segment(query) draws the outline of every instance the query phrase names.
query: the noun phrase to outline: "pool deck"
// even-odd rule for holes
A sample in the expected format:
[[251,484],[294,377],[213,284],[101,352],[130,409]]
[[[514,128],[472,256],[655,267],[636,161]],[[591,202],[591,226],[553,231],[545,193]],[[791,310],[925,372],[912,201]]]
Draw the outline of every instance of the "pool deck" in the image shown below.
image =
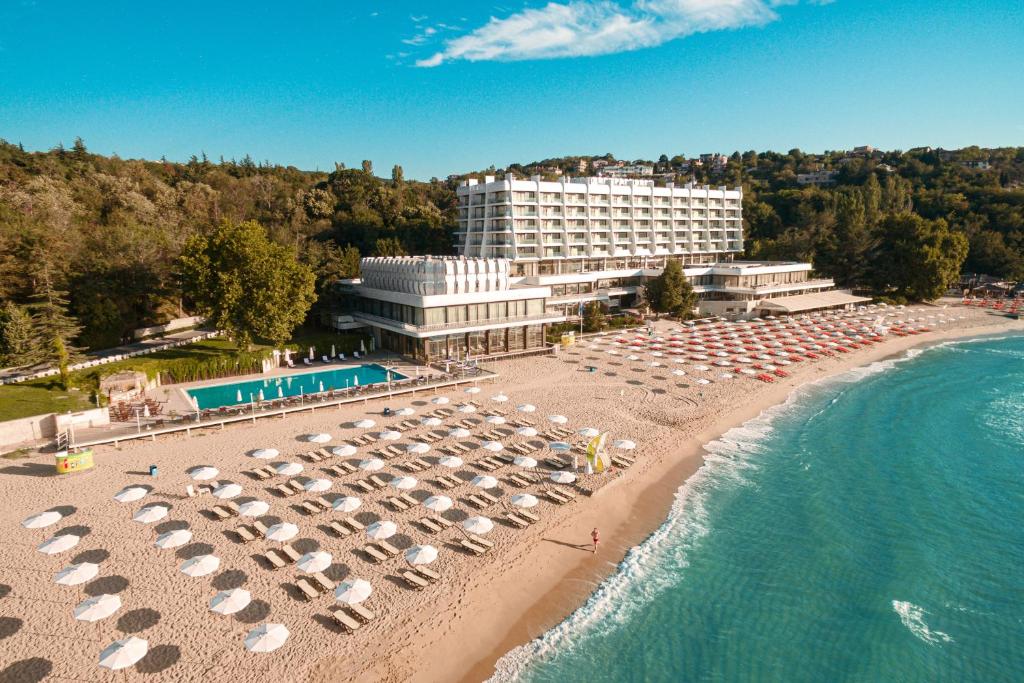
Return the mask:
[[[290,414],[335,408],[348,404],[376,400],[387,400],[397,396],[435,394],[442,388],[493,382],[499,375],[492,371],[480,370],[478,374],[469,376],[447,376],[433,368],[409,364],[393,357],[389,359],[375,354],[355,362],[306,365],[276,370],[271,372],[166,386],[150,392],[152,396],[162,401],[160,391],[166,396],[165,415],[124,422],[112,422],[108,425],[90,428],[76,428],[69,438],[71,448],[78,449],[107,444],[117,445],[123,441],[142,439],[156,440],[159,436],[184,433],[189,436],[196,430],[223,429],[230,424],[253,423],[259,419],[271,418],[284,419]],[[206,416],[198,419],[186,393],[191,388],[303,374],[319,370],[354,368],[366,364],[384,364],[408,378],[391,382],[390,391],[385,383],[370,385],[358,394],[345,394],[329,397],[326,393],[305,397],[299,405],[270,406],[279,399],[254,406],[241,405],[242,412],[229,412]],[[432,374],[438,377],[432,381],[417,382],[417,377],[425,377]]]

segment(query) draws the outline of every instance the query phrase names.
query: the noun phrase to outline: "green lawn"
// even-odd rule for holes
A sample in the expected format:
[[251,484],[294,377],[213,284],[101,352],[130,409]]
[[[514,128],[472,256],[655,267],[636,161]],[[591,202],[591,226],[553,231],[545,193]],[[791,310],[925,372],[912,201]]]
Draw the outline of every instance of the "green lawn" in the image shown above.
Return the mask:
[[[183,364],[195,367],[219,362],[230,364],[237,351],[237,345],[225,339],[215,338],[130,359],[118,361],[71,373],[70,385],[80,391],[63,392],[57,388],[56,379],[52,377],[13,385],[0,385],[0,421],[54,412],[74,411],[94,406],[92,399],[102,377],[126,370],[141,371],[154,378],[158,372],[166,374],[171,368],[181,368]],[[360,335],[335,333],[314,329],[308,330],[298,329],[288,346],[299,349],[300,356],[306,356],[309,346],[316,346],[317,358],[330,352],[331,344],[335,345],[337,351],[348,353],[359,348]],[[248,357],[263,353],[272,348],[269,344],[254,344]]]
[[0,421],[56,412],[75,411],[91,407],[88,393],[80,391],[63,392],[56,388],[55,382],[38,382],[9,385],[0,385]]

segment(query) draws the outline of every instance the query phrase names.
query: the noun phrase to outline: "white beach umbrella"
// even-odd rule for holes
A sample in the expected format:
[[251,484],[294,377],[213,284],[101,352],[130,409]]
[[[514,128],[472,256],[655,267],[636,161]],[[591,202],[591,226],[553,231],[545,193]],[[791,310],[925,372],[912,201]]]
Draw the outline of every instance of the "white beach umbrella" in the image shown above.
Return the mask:
[[333,509],[340,512],[347,513],[353,512],[361,506],[361,499],[353,496],[345,496],[335,500],[333,504]]
[[443,495],[436,495],[430,497],[424,501],[423,506],[429,510],[438,513],[444,512],[450,509],[453,505],[452,499]]
[[438,396],[431,399],[431,403],[437,405],[445,405],[450,403],[450,399],[446,397],[442,396]]
[[307,441],[314,443],[325,443],[329,442],[332,438],[331,434],[325,433],[318,433],[307,436]]
[[397,526],[394,522],[386,520],[380,520],[369,525],[366,530],[366,536],[372,540],[384,540],[394,535],[397,531]]
[[517,406],[517,411],[525,413],[532,413],[536,411],[536,406],[529,404],[522,404]]
[[133,636],[128,638],[116,641],[107,646],[100,654],[99,665],[110,670],[119,670],[132,666],[144,657],[148,651],[148,641]]
[[137,522],[145,524],[153,523],[166,517],[169,511],[169,507],[154,504],[141,509],[134,514],[132,519]]
[[264,501],[258,500],[253,500],[242,504],[239,509],[239,514],[243,516],[252,517],[257,517],[265,515],[269,511],[270,505]]
[[497,425],[505,424],[506,420],[503,416],[497,415],[486,416],[485,420],[487,423]]
[[361,419],[353,423],[355,427],[361,429],[368,429],[373,428],[376,424],[375,420],[369,419]]
[[383,440],[396,440],[401,438],[401,433],[397,431],[393,430],[385,430],[379,433],[379,438]]
[[37,546],[37,551],[50,555],[66,551],[76,546],[80,540],[79,536],[71,534],[62,534],[53,536]]
[[260,448],[251,452],[250,456],[259,459],[271,459],[277,457],[279,453],[278,449],[268,448]]
[[526,493],[512,495],[511,501],[512,505],[521,508],[530,508],[536,506],[539,501],[534,495]]
[[401,416],[410,416],[415,414],[415,410],[410,407],[404,407],[395,411],[394,415]]
[[369,458],[361,461],[358,466],[362,471],[372,472],[381,470],[384,466],[383,460],[376,458]]
[[49,526],[61,520],[63,516],[59,511],[51,510],[35,514],[25,519],[21,523],[22,527],[29,529],[37,529]]
[[236,497],[242,493],[242,487],[236,483],[228,483],[220,486],[213,491],[213,496],[224,500]]
[[303,555],[296,563],[297,568],[306,573],[312,573],[321,572],[328,568],[333,563],[333,558],[330,553],[319,551],[315,551]]
[[213,467],[207,466],[200,466],[189,471],[189,476],[194,480],[200,481],[212,479],[219,474],[219,470]]
[[468,404],[464,404],[457,407],[457,411],[461,413],[472,413],[476,412],[475,406]]
[[417,485],[417,481],[414,477],[406,476],[394,477],[389,483],[392,487],[399,490],[411,490]]
[[636,361],[640,360],[640,357],[634,354],[629,354],[631,355],[626,356],[626,360],[631,361]]
[[474,516],[468,518],[462,522],[462,526],[467,532],[475,534],[487,534],[493,529],[494,525],[491,519],[483,516]]
[[68,565],[56,573],[54,579],[55,583],[59,585],[79,585],[96,577],[99,571],[99,567],[97,563],[83,562],[81,563]]
[[572,447],[569,443],[561,441],[556,441],[548,444],[548,448],[556,452],[566,452],[570,451]]
[[528,437],[532,437],[537,436],[538,432],[534,427],[528,426],[523,427],[516,428],[516,433],[521,436]]
[[281,522],[268,528],[265,536],[268,541],[285,542],[295,537],[298,533],[298,528],[295,524],[287,522]]
[[332,486],[332,482],[330,479],[322,478],[316,478],[308,481],[303,484],[304,490],[308,492],[323,492],[329,490]]
[[636,445],[633,441],[626,439],[622,439],[613,441],[613,447],[624,450],[631,450],[635,449]]
[[290,634],[288,630],[283,624],[275,623],[265,623],[251,630],[244,640],[244,644],[247,650],[256,653],[264,653],[273,651],[281,647],[286,641]]
[[516,456],[513,462],[515,466],[526,468],[532,468],[536,467],[538,463],[535,459],[528,456]]
[[76,620],[90,622],[94,622],[108,617],[118,610],[122,605],[120,597],[116,595],[105,594],[88,598],[77,605],[73,612]]
[[456,456],[446,455],[438,459],[438,464],[444,467],[454,469],[463,466],[464,462],[462,459]]
[[420,442],[416,442],[406,445],[406,451],[410,453],[417,454],[421,455],[429,452],[431,448],[428,444]]
[[576,475],[572,473],[563,471],[561,472],[552,472],[549,477],[553,482],[563,484],[570,484],[576,481]]
[[123,489],[113,496],[115,500],[122,503],[134,502],[139,500],[146,496],[149,492],[149,490],[140,486],[130,486]]
[[295,476],[304,471],[304,467],[302,464],[295,462],[286,462],[276,465],[274,468],[278,475],[287,476]]
[[595,428],[589,427],[580,429],[577,433],[581,436],[588,438],[592,438],[597,436],[600,432]]
[[568,422],[568,418],[563,415],[559,415],[551,415],[547,417],[549,421],[555,424],[565,424]]
[[428,416],[430,417],[425,417],[420,420],[420,423],[425,426],[432,427],[438,426],[442,424],[442,420],[438,417]]
[[491,400],[500,403],[509,401],[509,397],[503,393],[499,393],[491,397]]
[[191,541],[193,535],[191,531],[187,529],[178,529],[166,532],[158,536],[154,544],[157,548],[164,549],[169,549],[179,547]]
[[373,590],[371,584],[367,581],[359,578],[342,581],[335,590],[335,598],[338,602],[351,605],[360,603],[364,601],[371,595]]
[[429,564],[437,559],[438,553],[437,549],[431,545],[417,545],[409,548],[404,555],[407,562],[412,565],[424,565]]
[[706,384],[710,384],[712,382],[710,380],[703,378],[701,378],[697,380],[698,385],[699,384],[706,385]]
[[454,427],[448,431],[448,436],[456,438],[468,438],[471,434],[470,430],[463,427]]
[[685,376],[686,372],[680,369],[674,369],[671,374],[675,375],[676,376]]
[[496,487],[498,483],[495,477],[487,475],[478,475],[473,478],[471,482],[473,486],[484,489],[488,489]]
[[466,388],[463,393],[470,394],[477,394],[481,392],[480,388],[476,386],[471,386],[473,387]]
[[250,604],[251,600],[251,595],[249,591],[239,588],[235,589],[220,591],[210,600],[209,607],[210,611],[224,615],[230,615],[239,612]]
[[500,442],[494,441],[485,441],[480,444],[482,448],[491,452],[500,452],[504,447]]
[[208,554],[194,557],[187,560],[179,567],[179,571],[184,574],[191,577],[199,577],[207,575],[217,570],[220,565],[220,559],[213,555]]
[[332,455],[340,457],[347,457],[353,455],[357,452],[357,448],[350,444],[343,444],[332,449]]

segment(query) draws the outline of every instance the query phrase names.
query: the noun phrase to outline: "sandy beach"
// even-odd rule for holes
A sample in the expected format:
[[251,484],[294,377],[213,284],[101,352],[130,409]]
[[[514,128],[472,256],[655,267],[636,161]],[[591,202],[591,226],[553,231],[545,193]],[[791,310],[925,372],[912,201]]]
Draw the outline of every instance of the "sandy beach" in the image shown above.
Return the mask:
[[[417,420],[434,408],[434,394],[354,405],[201,433],[97,449],[95,469],[69,477],[52,476],[52,455],[0,463],[0,494],[6,502],[0,517],[0,681],[153,679],[183,681],[394,681],[485,680],[501,655],[543,633],[576,609],[625,554],[661,524],[678,488],[702,464],[702,445],[780,402],[798,386],[942,340],[1024,329],[1022,324],[981,309],[918,307],[918,316],[942,314],[957,318],[919,335],[896,337],[848,353],[787,366],[789,376],[767,384],[748,376],[702,385],[692,382],[697,373],[673,377],[670,367],[631,362],[581,344],[557,356],[528,358],[494,365],[500,376],[472,397],[459,390],[437,392],[455,405],[472,398],[484,409],[497,407],[515,416],[517,404],[535,404],[536,412],[522,415],[544,432],[549,414],[565,414],[570,430],[590,426],[637,443],[632,467],[581,477],[582,488],[594,491],[560,507],[543,499],[532,511],[542,520],[522,530],[500,521],[502,506],[479,512],[465,504],[472,476],[485,473],[470,464],[487,451],[472,451],[457,474],[465,483],[450,492],[433,485],[436,475],[452,472],[437,465],[437,447],[455,442],[476,443],[491,425],[476,425],[470,438],[440,440],[424,458],[432,467],[411,475],[419,481],[409,494],[418,500],[443,492],[456,502],[445,518],[457,523],[476,513],[494,518],[493,550],[478,558],[459,549],[460,525],[433,535],[415,523],[427,510],[393,511],[383,503],[395,490],[357,493],[351,483],[365,475],[329,476],[322,468],[343,460],[360,461],[378,444],[361,447],[355,456],[312,464],[299,456],[318,447],[301,438],[320,431],[333,435],[328,447],[405,419]],[[305,602],[295,589],[296,567],[270,570],[258,554],[281,544],[260,540],[243,545],[230,532],[241,520],[214,521],[205,511],[219,501],[210,496],[186,497],[189,469],[202,464],[218,468],[217,481],[241,484],[239,503],[256,498],[271,504],[264,523],[293,522],[300,532],[290,543],[300,553],[322,550],[334,555],[326,574],[333,582],[363,577],[375,590],[365,604],[377,616],[351,636],[332,623],[328,610],[336,604],[330,592]],[[401,551],[419,543],[437,546],[440,557],[429,566],[443,577],[423,590],[412,590],[396,575],[405,565],[401,556],[374,565],[362,554],[363,534],[338,539],[326,527],[342,513],[304,514],[296,504],[322,494],[279,497],[269,489],[287,478],[258,482],[243,472],[267,463],[246,455],[257,448],[277,448],[281,455],[270,462],[301,462],[304,476],[332,479],[325,497],[360,495],[364,504],[352,515],[365,525],[382,519],[396,522],[399,533],[387,540]],[[131,635],[147,639],[150,651],[136,666],[114,673],[98,667],[99,652],[111,642]],[[250,629],[266,622],[285,624],[291,635],[283,647],[265,655],[247,652],[242,643]],[[118,593],[124,606],[111,616],[91,624],[75,620],[72,609],[88,596]],[[210,613],[207,603],[218,591],[240,587],[252,592],[252,604],[231,617]],[[98,562],[99,576],[79,586],[55,586],[52,576],[71,562]],[[183,560],[210,553],[221,559],[217,572],[192,579],[177,570]],[[76,547],[56,555],[37,553],[35,547],[57,532],[82,536]],[[540,485],[518,489],[505,480],[516,468],[508,466],[492,474],[501,482],[490,492],[504,501],[519,492],[539,493]],[[60,506],[65,518],[45,529],[25,529],[20,524],[27,516]],[[157,534],[180,528],[192,530],[192,542],[172,550],[153,547]],[[154,502],[171,508],[165,519],[148,526],[131,520],[139,509]],[[113,494],[132,484],[153,487],[148,496],[134,503],[117,503]],[[417,413],[407,418],[381,416],[382,407],[412,407]],[[416,456],[401,456],[386,461],[382,478],[405,473],[394,465]],[[596,556],[589,549],[589,531],[599,526],[603,542]],[[420,426],[393,443],[404,446],[432,428]],[[377,421],[376,429],[357,429],[352,423],[365,417]],[[455,414],[441,429],[458,419],[481,420],[480,414]],[[511,399],[505,404],[489,400],[501,391]],[[659,322],[659,334],[680,327]],[[150,464],[160,467],[157,479],[147,475]],[[509,435],[507,443],[539,440]]]

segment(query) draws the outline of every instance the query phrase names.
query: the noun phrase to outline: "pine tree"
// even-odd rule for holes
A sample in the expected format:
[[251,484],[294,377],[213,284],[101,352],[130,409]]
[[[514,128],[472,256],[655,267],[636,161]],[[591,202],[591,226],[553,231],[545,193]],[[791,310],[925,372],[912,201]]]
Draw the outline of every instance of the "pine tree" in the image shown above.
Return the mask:
[[362,171],[368,175],[373,175],[373,164],[371,160],[362,160]]
[[62,388],[67,389],[67,364],[79,358],[80,350],[73,343],[82,330],[79,324],[68,312],[67,292],[61,291],[54,288],[48,272],[41,273],[39,288],[31,304],[33,326],[35,335],[35,361],[59,366],[61,370],[61,380]]
[[591,301],[584,307],[583,318],[583,327],[586,332],[597,332],[604,328],[605,324],[606,318],[602,305],[596,301]]
[[397,164],[393,166],[392,173],[392,180],[395,186],[401,186],[404,182],[404,173],[403,169],[401,165]]
[[645,294],[651,309],[657,312],[669,314],[682,319],[692,318],[697,302],[697,296],[686,277],[679,261],[669,260],[661,274],[650,281],[647,286]]
[[29,364],[35,355],[35,338],[33,330],[31,317],[25,309],[11,301],[6,301],[0,311],[0,366],[17,366]]

